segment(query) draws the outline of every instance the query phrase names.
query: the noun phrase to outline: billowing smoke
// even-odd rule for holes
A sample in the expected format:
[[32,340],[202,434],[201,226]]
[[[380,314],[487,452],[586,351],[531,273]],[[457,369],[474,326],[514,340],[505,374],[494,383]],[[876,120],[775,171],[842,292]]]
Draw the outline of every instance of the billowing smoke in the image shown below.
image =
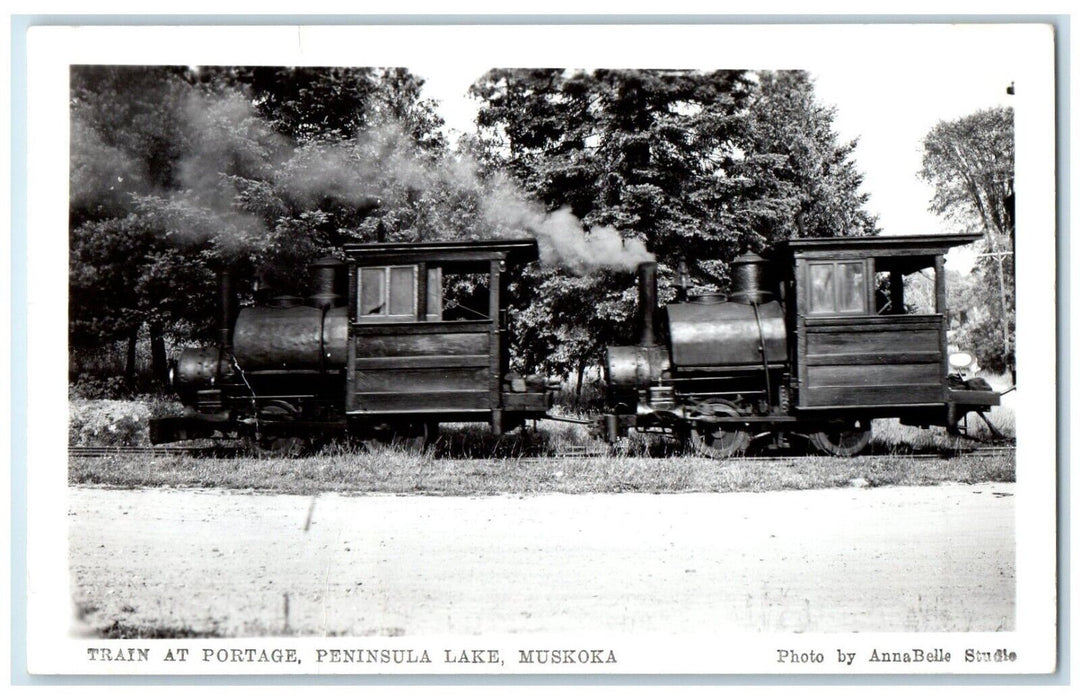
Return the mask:
[[474,201],[482,225],[478,227],[485,236],[508,237],[533,237],[537,239],[542,263],[560,267],[573,274],[581,275],[597,269],[633,270],[638,263],[655,259],[640,240],[624,237],[612,227],[587,228],[567,207],[549,212],[501,173],[482,178],[478,165],[468,157],[461,155],[434,160],[416,153],[411,140],[398,124],[388,124],[359,135],[351,147],[364,155],[347,162],[351,173],[369,185],[389,179],[400,187],[419,192],[438,193],[458,199]]
[[180,189],[169,194],[174,210],[187,213],[187,221],[179,221],[172,234],[190,243],[198,244],[212,241],[223,251],[238,254],[249,250],[261,240],[265,240],[266,230],[264,219],[247,206],[258,194],[258,183],[273,179],[275,172],[271,165],[291,151],[287,140],[271,128],[254,110],[249,100],[236,91],[223,94],[190,94],[183,105],[184,129],[188,137],[188,151],[175,170]]
[[651,261],[655,258],[638,239],[623,239],[619,231],[610,227],[594,227],[587,230],[581,221],[566,206],[551,213],[537,203],[526,198],[511,182],[499,177],[482,202],[481,210],[485,219],[497,231],[524,231],[537,238],[542,263],[559,266],[574,274],[580,275],[596,269],[610,269],[633,270],[640,262]]
[[241,253],[267,240],[266,222],[293,211],[325,208],[328,203],[366,209],[375,204],[375,197],[406,197],[469,206],[478,217],[466,230],[425,230],[419,236],[536,237],[543,263],[580,275],[598,269],[632,269],[640,262],[654,259],[639,239],[625,238],[613,227],[588,228],[566,208],[549,212],[503,175],[481,177],[479,166],[466,156],[435,157],[421,152],[399,124],[386,124],[337,142],[314,142],[295,147],[258,115],[250,100],[236,91],[222,95],[193,94],[182,108],[186,154],[174,168],[175,187],[145,195],[162,229],[191,245],[211,242],[226,252]]
[[120,147],[107,143],[94,127],[76,113],[71,119],[71,166],[69,176],[69,192],[70,204],[73,209],[113,204],[123,198],[123,192],[141,192],[147,189],[147,175],[144,167]]

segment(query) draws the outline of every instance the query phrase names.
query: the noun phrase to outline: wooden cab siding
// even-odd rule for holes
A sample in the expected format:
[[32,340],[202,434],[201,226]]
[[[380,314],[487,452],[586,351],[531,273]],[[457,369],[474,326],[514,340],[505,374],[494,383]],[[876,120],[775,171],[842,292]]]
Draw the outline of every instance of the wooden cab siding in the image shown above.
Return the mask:
[[490,410],[499,406],[492,404],[491,379],[492,322],[375,324],[354,324],[351,349],[352,392],[349,398],[347,412],[353,414],[413,413],[434,413]]
[[[789,320],[794,332],[795,351],[792,357],[797,409],[836,409],[867,410],[876,415],[889,415],[889,410],[933,409],[946,403],[947,352],[944,256],[951,248],[980,240],[981,234],[849,237],[790,240],[781,246],[790,254],[795,303],[789,307]],[[832,264],[849,266],[862,264],[862,289],[854,285],[848,289],[863,292],[862,314],[839,293],[833,309],[819,301],[819,309],[811,309],[811,275],[815,266]],[[889,272],[891,311],[901,310],[903,276],[926,268],[934,268],[934,313],[911,315],[900,313],[873,314],[881,308],[876,297],[876,273]],[[840,276],[835,276],[830,284],[841,285]]]
[[451,391],[440,389],[433,389],[426,391],[357,392],[353,397],[353,406],[347,413],[354,414],[420,413],[429,414],[439,414],[464,411],[487,411],[492,409],[489,392],[486,387],[479,391]]
[[941,342],[944,319],[939,315],[922,316],[855,317],[838,324],[836,319],[807,319],[803,329],[805,353],[803,357],[799,407],[810,408],[841,405],[898,406],[941,402],[945,400],[944,387],[945,368]]
[[453,357],[465,355],[488,355],[491,329],[490,324],[467,324],[451,329],[437,326],[426,328],[409,327],[402,324],[395,329],[398,333],[370,333],[372,329],[385,330],[393,326],[361,326],[354,329],[353,343],[357,358],[392,358],[426,356],[436,356]]

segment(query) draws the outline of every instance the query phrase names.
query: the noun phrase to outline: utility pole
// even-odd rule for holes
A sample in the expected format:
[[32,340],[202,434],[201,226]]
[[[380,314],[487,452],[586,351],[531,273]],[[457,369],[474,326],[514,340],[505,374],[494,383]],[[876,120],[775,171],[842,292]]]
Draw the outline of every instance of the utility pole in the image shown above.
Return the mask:
[[989,233],[988,237],[990,244],[991,252],[977,255],[977,257],[993,257],[997,264],[997,271],[1000,307],[1000,322],[1004,354],[1003,358],[1007,363],[1007,367],[1014,373],[1013,363],[1007,361],[1010,355],[1007,309],[1004,279],[1003,259],[1014,254],[1009,251],[1001,251],[995,250],[994,236]]
[[[1010,357],[1009,350],[1009,339],[1005,298],[1003,260],[1006,255],[1012,255],[1013,251],[1000,253],[994,250],[994,244],[992,244],[992,251],[997,263],[1000,298],[1000,309],[1002,316],[1002,326],[1004,350],[1004,359]],[[1004,233],[1010,237],[1011,244],[1015,239],[1016,230],[1013,177],[1014,166],[1011,162],[1011,171],[1009,195],[1005,199],[1007,229]],[[1008,365],[1013,383],[1016,384],[1016,364],[1011,361]],[[1012,80],[1006,90],[1008,96],[1012,96],[1016,94],[1015,84]],[[1016,274],[1013,281],[1016,287]],[[1016,294],[1014,302],[1016,308]]]

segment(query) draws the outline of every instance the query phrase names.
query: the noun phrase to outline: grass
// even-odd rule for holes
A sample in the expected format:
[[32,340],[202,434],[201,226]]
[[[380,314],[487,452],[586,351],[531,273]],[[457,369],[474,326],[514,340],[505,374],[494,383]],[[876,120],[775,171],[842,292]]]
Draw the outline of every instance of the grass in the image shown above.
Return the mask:
[[[826,488],[858,484],[867,486],[929,484],[946,482],[1013,481],[1015,464],[1013,450],[994,454],[956,456],[958,450],[975,446],[974,441],[950,435],[940,426],[927,429],[900,425],[895,419],[874,421],[875,436],[867,456],[847,459],[808,456],[796,439],[791,450],[771,453],[760,448],[753,453],[767,458],[757,461],[715,461],[683,453],[670,441],[635,435],[606,452],[606,445],[590,434],[587,425],[546,421],[503,436],[494,437],[484,424],[443,425],[438,442],[421,455],[390,446],[368,449],[335,443],[308,457],[297,459],[257,457],[216,458],[181,455],[160,456],[122,455],[70,458],[68,483],[120,487],[222,488],[277,493],[310,494],[324,491],[442,495],[641,492],[654,493],[749,491]],[[169,403],[78,401],[71,402],[70,445],[103,444],[146,444],[146,418],[179,410]],[[991,421],[1009,436],[1013,436],[1014,414],[1011,402],[992,410]],[[973,436],[984,440],[991,435],[975,416],[970,416]],[[601,456],[557,457],[581,446]],[[915,453],[928,459],[907,459]]]
[[826,488],[858,484],[867,486],[932,484],[950,482],[1013,481],[1014,457],[1012,451],[987,455],[962,455],[947,459],[936,458],[913,460],[900,455],[876,455],[845,459],[811,456],[726,462],[688,456],[664,458],[608,456],[577,458],[538,457],[440,458],[431,453],[416,455],[389,448],[366,452],[340,450],[299,459],[241,457],[229,459],[182,456],[147,457],[120,455],[101,458],[71,458],[68,483],[128,488],[157,487],[188,488],[221,488],[273,493],[308,494],[323,492],[459,495],[640,492],[657,493],[755,491]]
[[190,627],[170,627],[122,624],[118,621],[113,621],[113,623],[94,633],[92,637],[107,639],[183,639],[214,638],[222,636],[215,630],[196,630]]

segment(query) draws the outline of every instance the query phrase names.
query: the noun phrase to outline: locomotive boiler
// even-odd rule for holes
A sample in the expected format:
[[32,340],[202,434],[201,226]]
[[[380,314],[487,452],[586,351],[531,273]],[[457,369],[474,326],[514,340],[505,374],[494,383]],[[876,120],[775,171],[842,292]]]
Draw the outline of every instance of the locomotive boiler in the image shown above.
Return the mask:
[[[978,240],[978,234],[788,240],[769,261],[750,253],[733,260],[731,293],[687,296],[685,275],[679,275],[679,302],[657,307],[656,263],[639,265],[639,339],[637,345],[607,348],[606,371],[611,408],[603,420],[608,439],[613,442],[631,430],[662,434],[688,442],[703,453],[720,458],[744,451],[754,437],[767,437],[782,445],[795,434],[807,439],[822,452],[840,456],[856,455],[870,443],[872,420],[890,417],[918,426],[940,425],[955,431],[970,411],[981,414],[1000,401],[983,379],[963,380],[949,372],[944,262],[947,249]],[[913,275],[931,280],[923,308],[913,296]]]
[[171,367],[170,381],[182,400],[202,413],[212,415],[255,402],[263,415],[285,411],[312,414],[315,403],[332,404],[338,379],[345,368],[347,359],[348,317],[343,294],[345,263],[332,258],[323,258],[312,265],[314,288],[308,299],[289,295],[274,297],[268,306],[238,309],[231,273],[225,270],[219,274],[219,318],[217,326],[217,346],[184,349]]

